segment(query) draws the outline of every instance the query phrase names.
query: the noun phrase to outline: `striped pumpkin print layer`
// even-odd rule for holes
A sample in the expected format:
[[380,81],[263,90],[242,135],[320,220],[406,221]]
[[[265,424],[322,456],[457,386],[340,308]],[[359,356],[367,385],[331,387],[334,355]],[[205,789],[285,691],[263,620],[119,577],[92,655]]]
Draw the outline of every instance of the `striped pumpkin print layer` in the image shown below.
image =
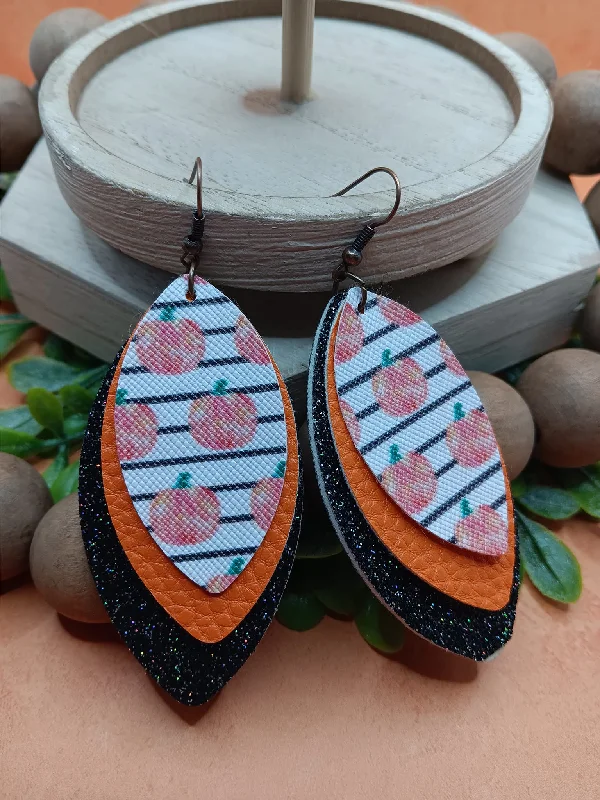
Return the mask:
[[114,421],[118,453],[125,484],[142,523],[167,557],[192,581],[211,593],[223,593],[245,569],[268,531],[280,501],[287,464],[287,435],[280,387],[268,351],[257,332],[235,304],[214,287],[197,277],[195,301],[185,300],[187,277],[178,277],[164,291],[140,321],[125,352],[118,380]]
[[335,344],[335,383],[342,413],[355,446],[386,492],[404,512],[433,534],[462,548],[489,555],[506,553],[508,537],[507,504],[501,458],[493,431],[480,399],[454,354],[429,324],[413,312],[392,300],[369,293],[365,311],[359,315],[360,288],[350,289],[341,308]]
[[[370,469],[353,441],[362,435],[361,422],[346,400],[339,397],[335,372],[338,335],[342,326],[341,312],[348,296],[354,301],[357,293],[342,292],[330,299],[319,324],[311,355],[308,378],[308,432],[318,485],[331,521],[346,551],[367,584],[391,612],[416,632],[436,645],[459,655],[479,661],[486,660],[503,647],[512,635],[519,581],[519,557],[508,480],[501,464],[509,520],[506,553],[485,556],[432,535],[401,508],[384,489],[380,480]],[[345,346],[344,355],[361,352],[355,342]],[[357,328],[353,319],[348,328]],[[376,299],[370,294],[369,303]]]

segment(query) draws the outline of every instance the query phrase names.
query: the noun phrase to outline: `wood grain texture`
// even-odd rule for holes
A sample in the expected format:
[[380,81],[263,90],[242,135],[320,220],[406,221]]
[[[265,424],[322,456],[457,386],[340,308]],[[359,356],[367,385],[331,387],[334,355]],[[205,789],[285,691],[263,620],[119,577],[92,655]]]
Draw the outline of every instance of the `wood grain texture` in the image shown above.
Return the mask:
[[530,189],[540,159],[551,115],[549,94],[534,70],[504,44],[459,20],[410,5],[377,0],[317,0],[313,73],[314,99],[291,110],[280,102],[276,87],[281,55],[280,3],[275,0],[191,1],[141,10],[92,32],[57,60],[45,78],[41,93],[42,118],[59,185],[71,208],[96,233],[122,251],[164,270],[178,270],[180,243],[188,230],[194,190],[184,183],[196,155],[202,155],[206,168],[205,205],[212,215],[203,260],[206,277],[226,285],[271,290],[326,290],[333,263],[364,222],[389,210],[391,193],[384,179],[373,180],[366,193],[329,197],[354,177],[380,163],[397,170],[404,188],[401,211],[367,248],[360,273],[369,280],[392,280],[450,263],[492,240],[520,210]]
[[[588,219],[569,182],[540,171],[523,210],[501,235],[493,249],[483,257],[465,260],[438,270],[434,275],[414,276],[386,287],[390,294],[421,314],[447,340],[467,368],[494,371],[563,343],[568,338],[581,302],[589,290],[600,262],[599,246]],[[144,311],[173,277],[143,264],[113,249],[79,222],[60,195],[44,142],[40,142],[3,202],[0,255],[19,308],[28,317],[107,360],[111,360]],[[288,385],[294,406],[302,418],[305,403],[306,373],[313,335],[329,293],[271,293],[227,288],[264,337]]]

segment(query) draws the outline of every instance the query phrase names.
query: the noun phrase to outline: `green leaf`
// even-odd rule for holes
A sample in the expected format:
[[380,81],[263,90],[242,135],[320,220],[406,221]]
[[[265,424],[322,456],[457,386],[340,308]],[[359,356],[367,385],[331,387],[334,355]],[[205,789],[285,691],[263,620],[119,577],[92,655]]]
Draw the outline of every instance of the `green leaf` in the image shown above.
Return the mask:
[[12,301],[12,295],[4,271],[0,265],[0,301]]
[[68,449],[65,444],[59,447],[58,452],[54,460],[42,474],[49,488],[51,489],[58,476],[68,465]]
[[55,334],[50,333],[47,337],[43,347],[44,355],[48,358],[67,363],[71,361],[73,350],[73,345]]
[[323,514],[315,514],[307,510],[307,515],[303,515],[300,535],[296,555],[296,559],[324,559],[342,552],[342,546],[328,518]]
[[7,172],[0,174],[0,199],[2,199],[11,186],[18,174],[18,172]]
[[74,384],[65,386],[59,390],[59,395],[63,405],[65,417],[67,417],[73,414],[88,414],[94,401],[94,395],[88,390],[77,384]]
[[544,518],[555,520],[561,520],[570,518],[580,510],[580,505],[573,495],[563,489],[541,486],[534,486],[529,488],[523,493],[517,496],[517,502],[530,512]]
[[0,427],[8,428],[30,434],[36,436],[43,428],[33,418],[27,405],[21,405],[8,409],[0,410]]
[[404,639],[404,625],[382,605],[375,596],[369,594],[368,598],[360,611],[355,618],[355,624],[361,635],[369,645],[384,653],[391,654],[401,650]]
[[4,358],[13,348],[17,344],[21,337],[27,330],[33,326],[32,322],[28,320],[20,314],[8,314],[0,316],[0,358]]
[[354,618],[364,604],[369,591],[367,587],[346,554],[340,554],[321,563],[323,575],[322,584],[315,589],[315,596],[321,601],[328,611],[340,616]]
[[76,382],[80,384],[81,371],[55,360],[42,357],[33,357],[17,361],[10,365],[8,372],[10,381],[14,388],[26,394],[31,388],[43,388],[54,393],[65,386]]
[[534,585],[543,595],[553,600],[564,603],[572,603],[578,599],[582,590],[582,580],[580,568],[576,558],[569,548],[548,529],[517,511],[520,552],[526,572]]
[[103,364],[101,366],[95,367],[78,373],[77,378],[73,382],[82,386],[92,392],[95,397],[105,376],[108,368],[108,364]]
[[0,451],[18,456],[24,458],[31,456],[43,450],[47,446],[45,442],[28,433],[8,428],[0,428]]
[[575,499],[579,504],[582,510],[590,516],[596,519],[600,519],[600,471],[596,465],[592,465],[581,469],[560,469],[556,471],[560,481],[565,488]]
[[527,491],[528,485],[525,477],[522,472],[521,474],[511,481],[511,490],[513,498],[516,499],[518,498]]
[[88,353],[76,345],[54,334],[49,334],[44,345],[44,353],[46,357],[63,362],[82,370],[86,370],[100,365],[102,362],[94,356]]
[[51,488],[51,493],[55,503],[78,490],[79,476],[79,459],[62,470],[55,479]]
[[88,414],[74,414],[66,419],[64,425],[65,436],[71,441],[83,438],[87,426],[88,418]]
[[306,631],[316,626],[323,618],[325,614],[325,608],[313,594],[301,594],[287,590],[283,596],[276,615],[277,620],[286,627],[296,631]]
[[58,397],[46,389],[37,387],[29,390],[27,394],[27,403],[32,416],[41,426],[53,432],[56,436],[61,437],[64,432],[64,417],[62,404]]

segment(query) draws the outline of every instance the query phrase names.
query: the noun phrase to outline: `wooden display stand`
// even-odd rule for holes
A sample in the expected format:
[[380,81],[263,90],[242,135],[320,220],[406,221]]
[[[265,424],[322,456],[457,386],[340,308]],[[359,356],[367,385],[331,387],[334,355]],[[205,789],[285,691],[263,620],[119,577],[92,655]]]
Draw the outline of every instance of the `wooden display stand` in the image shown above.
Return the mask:
[[[579,306],[592,285],[600,260],[597,238],[569,182],[541,171],[523,210],[500,236],[494,248],[486,255],[461,261],[428,274],[409,278],[390,286],[391,294],[419,312],[441,332],[467,368],[494,371],[563,343],[569,337]],[[44,142],[39,143],[2,204],[2,231],[0,255],[19,309],[28,317],[107,360],[111,360],[143,312],[173,277],[121,254],[92,233],[77,219],[60,194]],[[281,294],[228,289],[263,335],[288,384],[296,408],[303,413],[306,373],[314,330],[329,293]]]
[[73,45],[52,65],[40,89],[40,112],[58,183],[69,205],[86,226],[121,251],[165,271],[179,272],[180,245],[188,230],[196,194],[186,182],[197,155],[205,162],[204,204],[208,217],[202,267],[205,278],[223,285],[273,291],[327,291],[342,249],[368,220],[386,215],[393,204],[393,185],[381,174],[342,198],[331,196],[369,169],[381,165],[396,170],[404,191],[399,212],[366,250],[359,274],[371,283],[394,280],[451,263],[490,243],[518,213],[531,189],[551,120],[551,101],[544,83],[524,60],[498,40],[460,20],[413,5],[379,0],[317,0],[312,52],[312,0],[284,2],[282,93],[278,86],[282,60],[281,0],[191,0],[143,9],[98,28]]
[[[181,241],[188,234],[196,190],[186,182],[198,153],[205,164],[204,200],[207,222],[200,272],[233,296],[265,337],[300,414],[304,415],[306,372],[315,328],[331,288],[331,274],[346,247],[366,222],[388,212],[394,199],[388,175],[341,197],[330,196],[369,168],[382,164],[397,170],[403,189],[400,210],[391,222],[376,233],[357,272],[419,312],[441,332],[467,368],[494,371],[565,342],[600,261],[595,237],[569,182],[543,173],[535,178],[551,116],[550,96],[535,72],[516,54],[490,36],[461,21],[411,5],[375,0],[317,0],[313,50],[314,0],[285,0],[283,29],[277,0],[191,0],[141,10],[101,27],[74,44],[51,67],[41,88],[40,106],[47,142],[38,145],[3,204],[2,259],[18,306],[25,315],[109,361],[141,315],[180,267]],[[496,245],[486,256],[473,253],[499,235]],[[272,87],[283,61],[281,90]],[[441,267],[434,274],[407,276]]]

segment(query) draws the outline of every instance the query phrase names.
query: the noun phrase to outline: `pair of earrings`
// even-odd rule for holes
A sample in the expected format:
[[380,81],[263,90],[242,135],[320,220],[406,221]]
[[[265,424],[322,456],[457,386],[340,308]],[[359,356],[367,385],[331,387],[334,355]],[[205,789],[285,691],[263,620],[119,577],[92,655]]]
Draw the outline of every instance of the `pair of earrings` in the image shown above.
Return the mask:
[[[206,702],[237,672],[262,638],[275,613],[293,566],[302,513],[302,472],[292,406],[282,377],[257,331],[229,298],[197,275],[205,221],[202,206],[202,166],[199,158],[189,183],[197,176],[198,203],[181,260],[188,273],[173,280],[147,311],[107,373],[92,410],[81,454],[80,509],[85,548],[98,591],[118,632],[148,673],[178,701],[192,706]],[[366,225],[343,254],[342,265],[332,273],[336,292],[325,309],[315,337],[308,379],[308,429],[317,477],[325,506],[343,545],[364,580],[389,609],[420,635],[448,650],[476,660],[487,659],[506,643],[512,633],[519,579],[518,553],[508,479],[491,426],[476,392],[450,348],[424,320],[404,306],[369,291],[352,271],[377,227],[392,219],[400,203],[400,185],[394,172],[381,167],[370,171],[337,194],[342,195],[375,172],[387,172],[396,183],[396,204],[386,219]],[[350,277],[357,285],[337,293],[338,284]]]

